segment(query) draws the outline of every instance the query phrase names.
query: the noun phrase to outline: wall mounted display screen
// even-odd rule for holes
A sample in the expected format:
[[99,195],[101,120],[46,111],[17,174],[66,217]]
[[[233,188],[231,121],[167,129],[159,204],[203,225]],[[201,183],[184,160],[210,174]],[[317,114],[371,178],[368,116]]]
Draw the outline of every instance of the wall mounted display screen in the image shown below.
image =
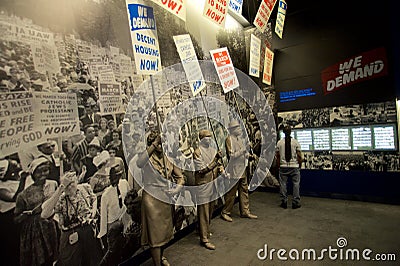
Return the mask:
[[350,150],[352,149],[351,144],[350,133],[349,128],[332,128],[331,131],[331,137],[332,141],[331,142],[332,146],[332,150]]
[[314,150],[329,150],[331,149],[330,134],[330,129],[313,129],[313,142]]
[[[325,128],[299,129],[293,129],[291,136],[298,141],[303,151],[325,151],[329,150],[336,151],[356,151],[381,150],[394,151],[398,149],[397,144],[397,130],[395,124],[382,124],[378,125],[348,126]],[[281,130],[280,137],[284,139],[284,135]]]
[[396,137],[394,136],[397,136],[395,129],[393,126],[375,126],[373,129],[374,148],[377,150],[395,150],[396,148]]
[[371,150],[372,148],[372,134],[371,127],[369,126],[364,126],[360,127],[355,127],[351,129],[352,135],[353,150]]

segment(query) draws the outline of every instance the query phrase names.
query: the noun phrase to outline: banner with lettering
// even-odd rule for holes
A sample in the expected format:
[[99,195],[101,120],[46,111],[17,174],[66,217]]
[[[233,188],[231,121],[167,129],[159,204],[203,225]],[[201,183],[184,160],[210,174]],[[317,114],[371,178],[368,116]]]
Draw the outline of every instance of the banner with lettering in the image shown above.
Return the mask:
[[321,77],[324,90],[324,94],[328,94],[353,84],[372,79],[384,76],[388,74],[386,51],[385,48],[381,47],[361,54],[345,60],[329,67],[325,69],[321,72]]
[[256,27],[258,29],[263,33],[265,30],[269,19],[273,9],[275,5],[277,0],[263,0],[261,3],[257,13],[255,19],[253,23]]
[[52,46],[44,43],[33,43],[29,46],[31,47],[32,56],[35,70],[40,73],[45,74],[47,71],[51,73],[55,73],[59,72],[60,68],[60,64],[58,56],[58,52],[56,46]]
[[224,93],[226,93],[238,87],[239,87],[239,82],[237,78],[233,64],[226,46],[225,47],[213,50],[210,51],[210,53],[213,61],[221,83]]
[[131,0],[126,0],[132,42],[134,57],[138,74],[151,75],[161,70],[161,60],[158,40],[156,28],[156,23],[152,7],[137,3],[137,1]]
[[188,0],[151,0],[156,3],[171,13],[184,21],[186,21],[186,1]]
[[261,40],[255,36],[256,35],[251,34],[250,51],[250,56],[249,71],[249,75],[256,77],[259,77],[260,71],[259,72],[260,66],[260,62],[261,44]]
[[125,111],[122,100],[121,92],[121,88],[119,83],[104,83],[100,82],[99,85],[99,94],[100,108],[100,112],[102,115],[109,114],[115,114],[122,113]]
[[0,20],[0,39],[8,41],[21,42],[29,44],[37,42],[53,46],[55,46],[53,33],[40,31],[32,28],[21,25],[11,24]]
[[111,65],[97,65],[96,68],[99,78],[100,83],[101,82],[108,83],[113,83],[115,82],[115,78],[113,68]]
[[61,136],[71,136],[80,134],[79,119],[77,97],[75,93],[58,93],[36,92],[33,95],[33,106],[35,116],[38,124],[43,134],[44,139],[55,138]]
[[193,44],[189,34],[185,34],[183,35],[173,36],[174,41],[176,46],[184,69],[189,83],[189,85],[192,91],[193,96],[195,96],[205,87],[205,83],[203,75],[199,64],[197,58]]
[[277,16],[275,28],[275,33],[282,39],[283,30],[286,13],[287,7],[285,0],[280,0],[279,3],[278,11]]
[[225,27],[225,23],[227,12],[228,14],[228,9],[227,0],[206,0],[205,3],[203,12],[203,16],[223,28]]
[[16,152],[20,149],[37,144],[40,142],[43,136],[42,132],[37,127],[38,123],[33,112],[32,94],[26,92],[18,93],[12,92],[14,93],[0,93],[0,159]]
[[131,60],[132,59],[128,56],[121,54],[120,57],[120,73],[122,77],[128,77],[133,76],[134,73],[133,72]]
[[240,15],[242,14],[242,10],[243,0],[229,0],[229,10],[231,10],[231,11]]
[[268,85],[271,85],[272,79],[272,73],[273,65],[274,53],[267,47],[266,46],[265,51],[264,67],[263,74],[263,80],[262,82]]

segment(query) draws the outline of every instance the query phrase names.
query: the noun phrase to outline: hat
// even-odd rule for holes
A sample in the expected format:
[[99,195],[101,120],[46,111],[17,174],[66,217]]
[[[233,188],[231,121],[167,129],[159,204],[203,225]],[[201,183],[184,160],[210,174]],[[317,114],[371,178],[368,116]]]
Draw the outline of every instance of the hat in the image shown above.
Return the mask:
[[101,148],[100,142],[98,138],[94,138],[88,145],[88,148],[93,147],[95,147],[99,149]]
[[212,135],[212,133],[208,130],[200,130],[199,132],[199,136],[200,140],[204,138],[205,137],[211,137]]
[[109,152],[107,151],[102,151],[101,153],[93,158],[93,164],[97,167],[102,164],[107,162],[110,157]]
[[43,164],[48,163],[49,163],[49,160],[47,158],[43,157],[39,157],[39,158],[33,160],[29,165],[29,167],[28,172],[32,175],[37,168],[38,167]]
[[240,126],[239,122],[236,120],[234,120],[230,122],[228,126],[229,129],[232,129]]
[[75,172],[74,171],[70,171],[66,173],[60,178],[60,182],[65,188],[72,183],[76,181],[77,181],[77,177]]
[[111,119],[107,121],[107,125],[108,127],[111,123],[115,124],[114,120]]

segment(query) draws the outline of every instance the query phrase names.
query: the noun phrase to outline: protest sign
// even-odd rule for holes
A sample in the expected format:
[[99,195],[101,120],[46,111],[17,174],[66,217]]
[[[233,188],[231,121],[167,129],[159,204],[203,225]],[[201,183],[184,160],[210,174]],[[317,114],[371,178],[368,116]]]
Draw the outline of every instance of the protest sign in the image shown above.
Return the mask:
[[34,112],[37,122],[40,126],[44,139],[55,138],[61,136],[71,136],[80,134],[79,119],[77,97],[75,93],[58,93],[36,92],[33,95],[33,100]]
[[272,79],[272,73],[273,63],[274,53],[267,47],[266,46],[265,51],[264,65],[263,76],[263,83],[268,84],[266,85],[271,85]]
[[125,111],[124,108],[121,95],[121,89],[120,84],[116,83],[108,83],[100,82],[99,85],[99,94],[100,108],[100,112],[102,115],[109,114],[113,114],[122,113]]
[[183,67],[184,68],[189,85],[192,91],[193,96],[196,96],[205,86],[203,75],[200,68],[194,48],[194,47],[189,34],[173,36],[174,41],[178,51]]
[[286,14],[287,6],[286,2],[284,0],[280,0],[279,4],[278,11],[275,28],[275,33],[282,39],[283,30],[285,18]]
[[28,44],[35,43],[40,43],[55,46],[53,33],[40,31],[23,25],[11,24],[0,20],[0,39],[9,41],[20,42]]
[[31,46],[32,58],[33,58],[34,66],[35,70],[40,73],[45,74],[47,71],[51,73],[55,73],[59,72],[60,67],[60,63],[59,61],[57,48],[55,46],[51,46],[43,43],[44,44],[38,43],[33,43],[29,46]]
[[115,78],[113,70],[113,67],[110,65],[97,65],[97,70],[99,77],[99,81],[106,83],[113,83],[115,82]]
[[186,21],[186,1],[188,0],[153,0],[153,1],[171,13],[175,15],[184,21]]
[[233,64],[228,51],[226,47],[210,51],[211,56],[222,86],[225,94],[226,93],[238,87],[239,87],[239,82],[237,78]]
[[242,10],[243,0],[229,0],[229,10],[231,10],[231,11],[236,13],[240,15],[242,14]]
[[260,60],[261,40],[255,36],[256,35],[251,34],[250,53],[249,73],[249,75],[256,77],[259,77],[260,61]]
[[33,101],[31,93],[24,92],[18,93],[15,92],[11,93],[4,93],[0,94],[0,158],[14,153],[19,150],[38,144],[43,138],[43,133],[37,126],[39,125],[33,111]]
[[263,33],[265,30],[269,19],[273,9],[275,5],[277,0],[263,0],[261,3],[257,13],[255,19],[253,23],[256,27],[258,29]]
[[127,8],[132,41],[133,45],[133,50],[137,72],[138,74],[151,75],[161,70],[161,60],[158,40],[156,28],[156,23],[152,7],[140,4],[132,0],[127,0]]
[[203,16],[207,18],[211,21],[220,26],[224,28],[225,26],[226,16],[228,12],[227,0],[206,0],[205,3],[203,12]]
[[125,55],[120,54],[120,75],[123,77],[129,77],[134,75],[132,74],[134,74],[132,69],[131,58]]

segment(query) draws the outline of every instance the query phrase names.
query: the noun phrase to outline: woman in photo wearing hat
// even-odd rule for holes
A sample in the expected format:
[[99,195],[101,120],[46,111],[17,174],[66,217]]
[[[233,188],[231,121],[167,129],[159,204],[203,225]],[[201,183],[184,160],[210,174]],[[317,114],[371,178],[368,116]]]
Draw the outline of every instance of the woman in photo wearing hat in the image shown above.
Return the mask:
[[58,249],[57,225],[54,219],[43,219],[41,216],[42,208],[42,204],[54,194],[57,188],[57,182],[53,180],[47,180],[49,172],[49,161],[45,158],[39,158],[31,161],[29,168],[29,173],[33,179],[34,183],[26,188],[17,196],[16,205],[14,212],[16,222],[21,224],[20,245],[20,265],[51,265],[57,259]]
[[88,148],[88,154],[84,157],[81,160],[82,167],[86,168],[81,170],[83,171],[81,172],[85,172],[85,174],[83,180],[79,180],[79,183],[87,183],[89,182],[91,177],[95,174],[98,169],[94,163],[93,164],[93,160],[98,154],[101,150],[100,141],[96,138],[95,138],[89,143]]
[[[150,250],[153,262],[155,266],[164,265],[170,265],[163,255],[163,248],[173,237],[173,225],[172,212],[174,206],[169,203],[171,197],[176,194],[181,190],[184,183],[184,177],[180,169],[175,166],[167,159],[162,150],[160,132],[152,131],[147,138],[147,150],[140,154],[137,161],[137,166],[143,169],[143,181],[144,189],[142,195],[142,231],[141,244],[144,246],[150,246]],[[169,189],[167,180],[172,180],[173,175],[177,186]]]
[[56,191],[43,205],[42,217],[52,219],[53,214],[57,214],[59,219],[59,226],[61,230],[59,255],[57,265],[66,265],[70,266],[75,265],[98,265],[102,255],[98,241],[95,236],[92,226],[97,213],[97,199],[91,188],[88,184],[78,184],[78,179],[75,172],[67,172],[61,179],[61,183],[59,187]]

